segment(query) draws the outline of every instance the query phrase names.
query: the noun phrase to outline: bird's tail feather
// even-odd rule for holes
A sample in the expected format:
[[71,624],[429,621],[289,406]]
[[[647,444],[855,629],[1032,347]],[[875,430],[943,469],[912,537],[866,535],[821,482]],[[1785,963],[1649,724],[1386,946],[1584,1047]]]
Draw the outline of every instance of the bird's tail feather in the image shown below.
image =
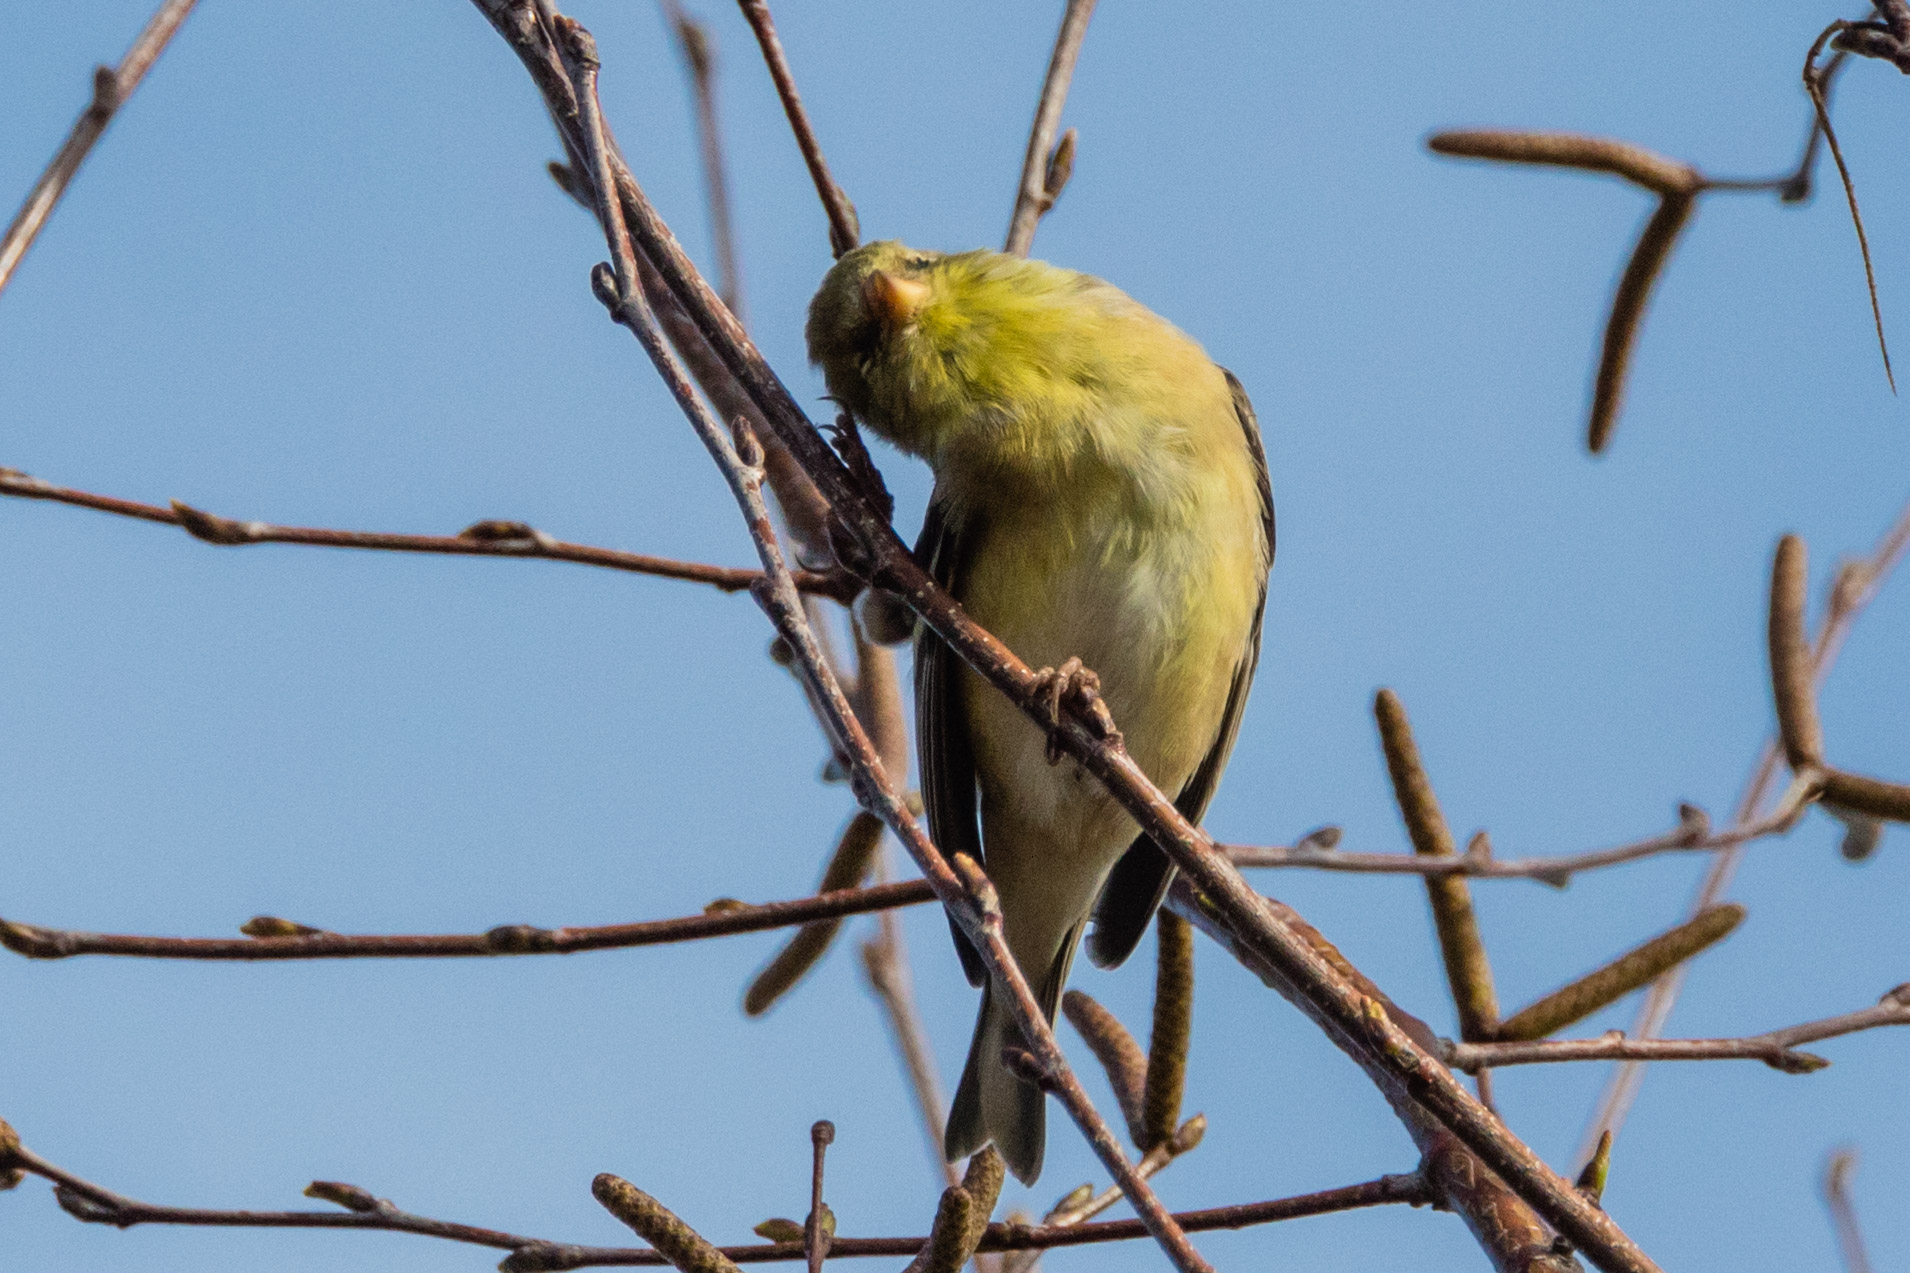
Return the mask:
[[[1018,1078],[1000,1062],[1004,1047],[1024,1045],[1005,994],[998,992],[992,980],[986,985],[972,1043],[949,1115],[944,1143],[945,1158],[951,1162],[975,1153],[992,1141],[1017,1179],[1032,1185],[1040,1175],[1045,1145],[1045,1095],[1041,1089]],[[1079,924],[1070,931],[1043,980],[1036,985],[1036,997],[1049,1023],[1053,1021],[1082,928]]]

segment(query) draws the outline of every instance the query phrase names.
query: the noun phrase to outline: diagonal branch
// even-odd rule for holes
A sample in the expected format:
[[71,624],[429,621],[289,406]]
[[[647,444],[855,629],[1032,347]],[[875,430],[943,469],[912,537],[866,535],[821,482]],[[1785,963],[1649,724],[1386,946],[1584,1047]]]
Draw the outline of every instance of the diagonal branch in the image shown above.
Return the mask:
[[802,102],[766,0],[739,0],[740,7],[757,39],[778,94],[830,224],[830,241],[835,257],[854,249],[860,238],[859,218],[848,196],[832,178],[812,124]]
[[[1393,1097],[1414,1102],[1505,1181],[1507,1187],[1609,1272],[1639,1273],[1656,1267],[1621,1230],[1477,1103],[1423,1045],[1368,1009],[1375,1000],[1308,944],[1293,923],[1247,886],[1210,838],[1191,825],[1114,741],[1113,724],[1104,717],[1084,719],[1072,708],[1053,733],[1059,747],[1095,776],[1205,896],[1235,951],[1258,962],[1276,988],[1310,1016]],[[916,562],[889,526],[866,502],[846,470],[688,259],[625,166],[605,158],[615,180],[616,204],[643,255],[721,360],[832,505],[840,526],[835,545],[872,581],[904,602],[969,665],[1034,721],[1051,720],[1038,676],[993,636],[977,626]],[[473,0],[524,63],[560,127],[580,139],[583,128],[576,96],[535,14],[520,0]],[[975,923],[972,903],[932,873],[944,869],[885,783],[871,783],[864,772],[861,792],[902,837],[963,924]],[[1121,1163],[1117,1179],[1140,1186],[1103,1123],[1096,1150]],[[835,727],[865,755],[866,739],[846,711],[835,717]],[[785,634],[795,629],[767,589],[757,592],[770,600]],[[1159,1204],[1130,1186],[1129,1198]],[[1147,1217],[1157,1234],[1164,1211]],[[1044,1046],[1053,1046],[1043,1021]]]
[[93,99],[74,125],[68,137],[30,192],[0,241],[0,291],[4,289],[84,161],[121,106],[134,91],[192,9],[197,0],[164,0],[116,68],[97,67],[93,81]]
[[[176,501],[168,508],[54,485],[14,469],[0,468],[0,495],[55,502],[150,522],[178,526],[205,542],[225,546],[271,543],[428,554],[552,560],[707,584],[726,592],[745,591],[763,578],[761,571],[682,561],[562,541],[519,521],[481,520],[453,537],[286,526],[225,518]],[[802,592],[848,601],[861,587],[860,583],[840,572],[798,571],[794,582]]]
[[[955,868],[968,867],[960,879],[919,827],[821,653],[784,560],[762,498],[762,451],[746,424],[738,420],[734,445],[704,406],[658,328],[638,282],[635,249],[627,227],[619,179],[594,89],[598,64],[593,39],[573,21],[553,16],[548,23],[562,71],[567,76],[604,230],[615,264],[594,270],[592,286],[615,320],[633,332],[719,467],[743,511],[767,578],[751,593],[790,646],[834,737],[850,760],[857,797],[901,838],[945,905],[983,952],[997,985],[1008,992],[1020,1028],[1048,1084],[1069,1111],[1159,1243],[1183,1273],[1206,1273],[1208,1267],[1125,1156],[1068,1066],[1039,1005],[1003,939],[1000,910],[991,884],[972,861],[957,854]],[[846,500],[860,503],[859,492],[824,490],[840,509]],[[827,477],[846,478],[838,461]],[[539,17],[533,30],[543,33],[547,24]],[[706,284],[697,299],[708,300]]]
[[1078,57],[1097,0],[1068,0],[1046,75],[1032,125],[1004,247],[1006,254],[1027,256],[1040,218],[1051,208],[1071,174],[1075,146],[1073,129],[1057,144],[1056,135]]

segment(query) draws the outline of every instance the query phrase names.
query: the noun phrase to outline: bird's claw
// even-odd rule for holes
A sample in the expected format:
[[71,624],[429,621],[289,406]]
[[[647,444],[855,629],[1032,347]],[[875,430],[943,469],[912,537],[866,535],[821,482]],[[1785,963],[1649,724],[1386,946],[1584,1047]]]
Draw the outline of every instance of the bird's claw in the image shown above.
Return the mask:
[[1101,695],[1098,674],[1084,666],[1080,657],[1070,657],[1059,668],[1045,667],[1036,672],[1036,694],[1045,707],[1047,734],[1046,759],[1051,766],[1059,763],[1064,753],[1061,745],[1062,711],[1065,706],[1073,709],[1094,734],[1106,741],[1119,745],[1121,736]]

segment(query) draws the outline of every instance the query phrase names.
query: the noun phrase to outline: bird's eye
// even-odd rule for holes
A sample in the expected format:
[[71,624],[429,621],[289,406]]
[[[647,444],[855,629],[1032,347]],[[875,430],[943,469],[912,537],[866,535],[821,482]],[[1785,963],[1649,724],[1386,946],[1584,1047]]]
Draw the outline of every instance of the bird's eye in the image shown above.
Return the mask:
[[912,270],[926,270],[932,263],[931,257],[923,256],[910,257],[906,262],[906,267]]

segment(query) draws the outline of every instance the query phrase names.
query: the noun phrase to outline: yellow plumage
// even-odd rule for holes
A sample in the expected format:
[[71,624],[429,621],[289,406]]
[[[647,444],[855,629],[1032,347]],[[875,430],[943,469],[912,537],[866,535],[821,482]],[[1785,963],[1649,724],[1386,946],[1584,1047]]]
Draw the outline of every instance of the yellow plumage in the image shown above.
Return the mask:
[[[1272,505],[1257,429],[1243,391],[1194,341],[1108,284],[1085,275],[988,251],[943,256],[885,241],[846,254],[829,273],[811,306],[807,342],[834,398],[872,430],[931,464],[937,482],[918,554],[975,618],[1031,665],[1057,667],[1073,656],[1093,670],[1135,761],[1195,819],[1209,801],[1231,745],[1254,665],[1272,545]],[[1008,945],[1051,1018],[1086,918],[1097,921],[1089,950],[1099,964],[1117,963],[1135,946],[1172,875],[1164,859],[1095,780],[1070,763],[1049,765],[1042,731],[925,633],[917,636],[917,728],[931,832],[943,852],[974,852],[1000,891]],[[994,1141],[1020,1179],[1032,1181],[1041,1168],[1042,1097],[1000,1066],[1000,1049],[1020,1041],[1005,1007],[987,991],[944,1147],[952,1160]],[[980,966],[957,934],[972,980]]]

